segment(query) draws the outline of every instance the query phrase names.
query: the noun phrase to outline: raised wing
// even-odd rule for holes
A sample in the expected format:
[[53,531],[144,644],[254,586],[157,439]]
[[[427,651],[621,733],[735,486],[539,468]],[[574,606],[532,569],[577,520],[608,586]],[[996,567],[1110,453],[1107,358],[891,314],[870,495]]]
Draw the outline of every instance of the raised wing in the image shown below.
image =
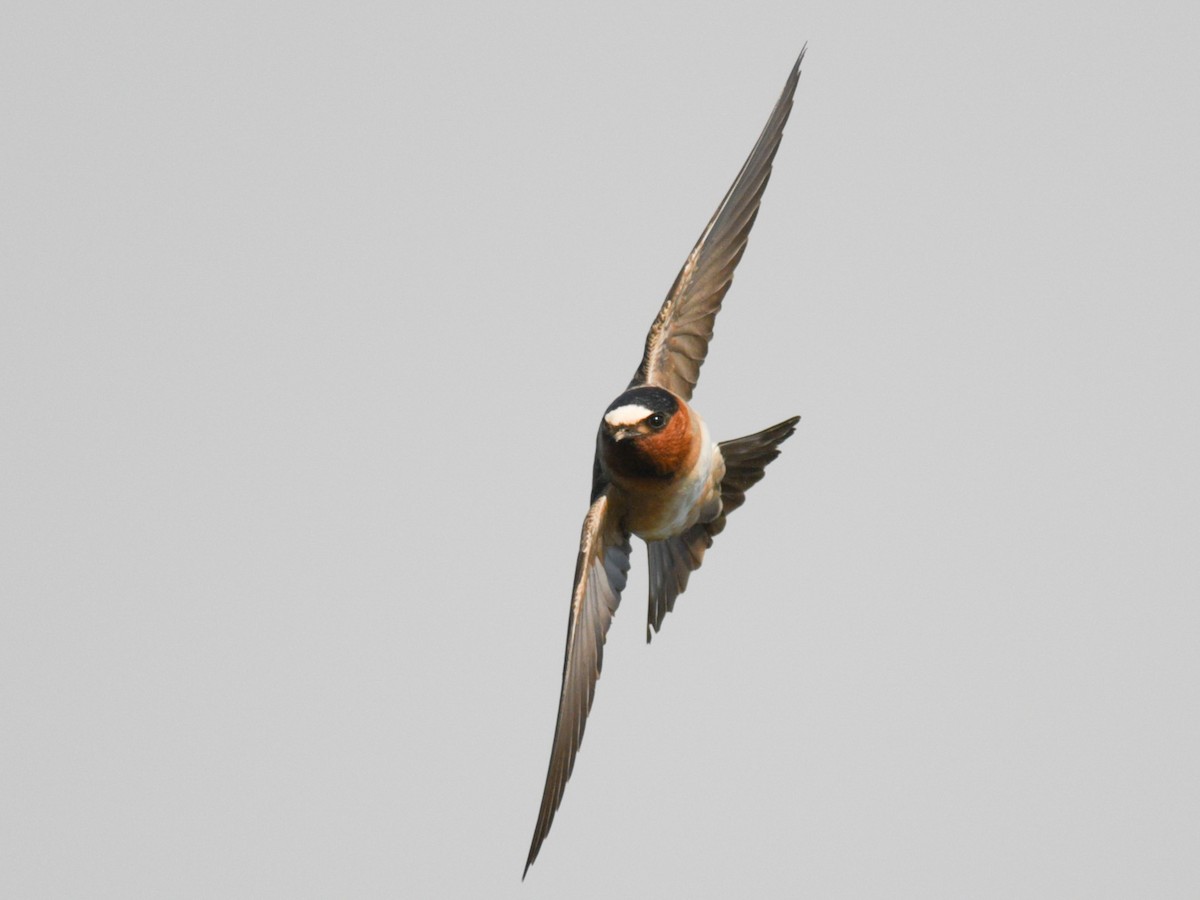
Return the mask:
[[715,319],[748,241],[792,105],[804,54],[802,50],[764,129],[744,165],[685,262],[648,333],[643,359],[629,387],[648,383],[668,389],[685,400],[690,400],[712,336]]
[[626,583],[631,549],[628,536],[610,513],[608,494],[602,492],[594,500],[584,521],[573,589],[558,715],[545,788],[525,870],[533,863],[550,828],[579,749],[601,668],[605,637]]

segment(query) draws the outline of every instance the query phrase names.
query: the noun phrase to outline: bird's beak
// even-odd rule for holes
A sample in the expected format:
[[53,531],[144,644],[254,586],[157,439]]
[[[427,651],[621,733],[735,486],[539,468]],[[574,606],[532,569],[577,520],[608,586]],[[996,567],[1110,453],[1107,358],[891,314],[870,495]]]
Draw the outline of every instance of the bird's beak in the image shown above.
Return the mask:
[[623,426],[621,427],[608,427],[608,431],[611,438],[614,442],[620,442],[635,435],[637,433],[635,429]]

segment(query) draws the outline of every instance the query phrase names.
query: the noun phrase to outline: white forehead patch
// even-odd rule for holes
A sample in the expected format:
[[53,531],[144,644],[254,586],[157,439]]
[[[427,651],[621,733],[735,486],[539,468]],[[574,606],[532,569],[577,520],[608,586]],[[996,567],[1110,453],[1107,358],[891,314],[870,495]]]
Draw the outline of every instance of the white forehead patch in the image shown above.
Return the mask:
[[627,427],[639,423],[652,414],[652,410],[638,404],[628,404],[616,408],[605,414],[604,421],[611,427]]

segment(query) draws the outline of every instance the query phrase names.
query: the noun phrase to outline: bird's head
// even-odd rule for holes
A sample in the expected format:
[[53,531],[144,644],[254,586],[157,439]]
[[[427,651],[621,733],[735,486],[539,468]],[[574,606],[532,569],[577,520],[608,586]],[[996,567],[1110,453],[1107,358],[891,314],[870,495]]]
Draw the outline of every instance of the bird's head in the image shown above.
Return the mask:
[[660,387],[640,386],[627,391],[614,400],[605,412],[600,429],[600,438],[606,464],[617,474],[647,477],[669,477],[677,473],[689,457],[693,438],[687,404],[670,392]]

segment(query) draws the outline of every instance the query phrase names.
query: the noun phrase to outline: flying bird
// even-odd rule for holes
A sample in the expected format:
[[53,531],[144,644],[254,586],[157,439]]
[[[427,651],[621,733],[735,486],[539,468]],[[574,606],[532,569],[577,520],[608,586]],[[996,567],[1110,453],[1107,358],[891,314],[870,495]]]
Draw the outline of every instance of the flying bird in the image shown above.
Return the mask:
[[746,491],[764,477],[765,467],[780,454],[779,445],[794,433],[798,416],[746,437],[714,444],[702,417],[689,405],[713,332],[714,322],[747,244],[791,108],[804,54],[802,50],[755,146],[679,272],[648,333],[641,362],[627,388],[607,407],[598,430],[589,508],[584,521],[574,577],[559,706],[546,783],[524,874],[534,862],[548,833],[574,765],[601,668],[604,640],[626,584],[633,534],[646,541],[649,565],[649,603],[646,636],[658,631],[731,513],[743,504]]

